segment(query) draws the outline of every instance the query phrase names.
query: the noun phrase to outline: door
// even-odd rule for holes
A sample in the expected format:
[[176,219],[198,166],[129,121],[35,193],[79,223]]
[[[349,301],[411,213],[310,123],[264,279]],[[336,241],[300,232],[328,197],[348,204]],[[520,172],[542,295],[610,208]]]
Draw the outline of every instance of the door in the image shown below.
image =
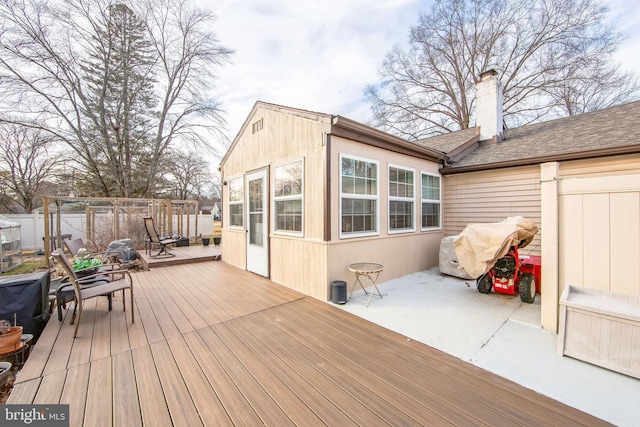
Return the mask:
[[267,168],[247,175],[246,179],[247,199],[247,231],[246,235],[247,239],[247,270],[266,277],[269,276],[268,221],[268,179]]

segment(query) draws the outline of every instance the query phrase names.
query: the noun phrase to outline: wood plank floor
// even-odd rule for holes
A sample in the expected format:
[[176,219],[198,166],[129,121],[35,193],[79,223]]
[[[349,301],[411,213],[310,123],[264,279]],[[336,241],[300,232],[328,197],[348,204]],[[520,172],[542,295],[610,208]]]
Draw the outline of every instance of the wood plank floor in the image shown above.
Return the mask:
[[53,317],[33,350],[7,403],[69,403],[71,426],[179,426],[270,425],[274,426],[421,425],[602,425],[606,423],[425,345],[418,343],[327,304],[221,262],[207,262],[154,269],[134,274],[135,323],[131,324],[131,312],[123,313],[120,294],[114,301],[114,311],[108,312],[106,297],[88,301],[76,340],[72,338],[74,327]]
[[138,251],[140,257],[143,269],[148,270],[151,268],[171,266],[195,262],[211,261],[220,259],[221,255],[221,246],[217,245],[210,245],[206,246],[198,245],[190,245],[192,246],[170,247],[169,251],[173,256],[168,257],[163,255],[157,258],[151,257],[159,252],[157,248],[151,251],[151,255],[145,251]]

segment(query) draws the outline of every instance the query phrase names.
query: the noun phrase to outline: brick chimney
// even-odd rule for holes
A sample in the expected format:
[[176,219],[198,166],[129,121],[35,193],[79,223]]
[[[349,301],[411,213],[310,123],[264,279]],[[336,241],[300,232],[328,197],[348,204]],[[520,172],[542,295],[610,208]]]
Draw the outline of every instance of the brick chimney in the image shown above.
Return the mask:
[[503,103],[502,88],[496,69],[491,69],[480,74],[480,80],[476,86],[476,130],[480,135],[479,141],[486,141],[491,140],[495,143],[501,140],[503,132]]

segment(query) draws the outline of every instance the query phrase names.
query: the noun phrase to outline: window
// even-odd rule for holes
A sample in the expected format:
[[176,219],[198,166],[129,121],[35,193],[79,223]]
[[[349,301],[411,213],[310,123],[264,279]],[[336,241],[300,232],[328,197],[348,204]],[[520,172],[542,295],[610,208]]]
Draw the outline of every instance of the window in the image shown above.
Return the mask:
[[414,171],[393,166],[389,166],[389,233],[415,231],[414,218],[415,192],[414,194]]
[[244,216],[243,207],[243,200],[244,196],[243,187],[243,178],[239,177],[229,181],[229,209],[230,227],[243,227],[243,220]]
[[257,121],[252,124],[252,133],[256,133],[261,130],[263,129],[263,120],[261,117],[261,119]]
[[298,235],[302,235],[303,229],[303,161],[301,160],[274,168],[274,193],[275,215],[275,232],[291,233]]
[[440,176],[426,173],[422,173],[421,197],[422,201],[422,230],[441,228],[441,181]]
[[340,177],[341,197],[341,237],[356,237],[366,235],[374,235],[378,233],[378,163],[374,161],[341,156],[341,173]]

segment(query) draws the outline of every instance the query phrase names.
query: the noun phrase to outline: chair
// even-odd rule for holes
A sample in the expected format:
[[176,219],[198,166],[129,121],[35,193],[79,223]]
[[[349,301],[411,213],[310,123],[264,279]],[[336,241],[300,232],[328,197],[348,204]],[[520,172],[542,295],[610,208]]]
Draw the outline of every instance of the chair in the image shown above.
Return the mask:
[[171,238],[161,238],[157,232],[154,223],[153,218],[149,217],[145,217],[143,218],[146,230],[148,234],[148,243],[158,245],[160,249],[156,255],[151,255],[151,248],[149,245],[148,252],[152,258],[165,257],[172,257],[176,256],[168,251],[168,245],[178,242],[179,239]]
[[[75,239],[65,240],[63,243],[64,245],[72,256],[78,256],[79,252],[83,249],[87,250],[86,254],[93,255],[99,255],[95,253],[88,252],[87,247],[83,240],[80,237]],[[108,251],[100,254],[103,258],[111,263],[116,264],[120,264],[122,260],[123,256],[120,251]]]
[[[71,325],[75,320],[77,310],[77,321],[74,333],[74,339],[77,335],[78,328],[82,315],[84,300],[100,296],[109,296],[116,291],[122,290],[123,306],[123,311],[126,311],[125,289],[129,289],[131,302],[131,313],[132,323],[134,323],[134,314],[133,285],[130,273],[126,270],[110,270],[106,272],[100,272],[95,275],[84,277],[83,280],[89,280],[94,276],[110,276],[111,281],[97,281],[85,286],[77,277],[76,274],[61,248],[52,252],[52,257],[61,265],[67,274],[74,291],[75,301],[74,311],[71,320]],[[116,275],[122,278],[116,279]]]
[[86,249],[86,245],[85,244],[81,238],[75,238],[77,239],[65,240],[63,243],[64,245],[71,254],[73,256],[77,256],[79,251],[82,249]]

